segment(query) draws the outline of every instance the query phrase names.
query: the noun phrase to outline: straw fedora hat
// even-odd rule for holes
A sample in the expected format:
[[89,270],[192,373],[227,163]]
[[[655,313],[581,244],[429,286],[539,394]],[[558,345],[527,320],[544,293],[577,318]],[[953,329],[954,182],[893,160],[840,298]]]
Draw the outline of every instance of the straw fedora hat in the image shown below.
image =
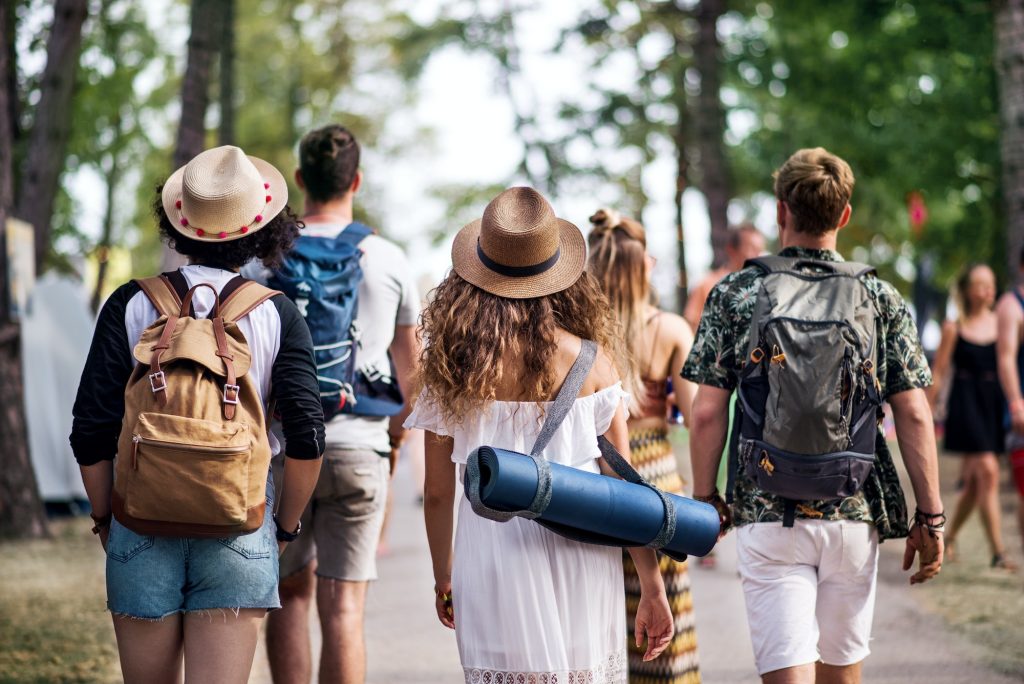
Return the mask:
[[566,289],[578,280],[585,266],[586,250],[584,236],[575,225],[556,216],[548,201],[538,191],[528,187],[515,187],[503,191],[487,205],[482,217],[463,227],[456,236],[452,249],[453,270],[462,278],[485,291],[505,298],[520,299],[545,296]]
[[223,242],[242,238],[260,229],[273,219],[287,205],[288,191],[284,177],[273,165],[261,159],[246,155],[240,148],[233,146],[222,146],[202,152],[172,174],[165,183],[162,192],[163,207],[172,224],[179,233],[194,240],[209,242]]

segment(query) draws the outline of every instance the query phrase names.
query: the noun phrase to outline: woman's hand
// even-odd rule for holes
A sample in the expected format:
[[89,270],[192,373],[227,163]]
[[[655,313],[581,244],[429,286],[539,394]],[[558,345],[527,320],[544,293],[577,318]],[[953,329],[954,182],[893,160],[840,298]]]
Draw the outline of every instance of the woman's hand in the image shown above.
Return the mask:
[[667,648],[674,634],[674,622],[670,607],[663,586],[656,592],[642,590],[641,597],[637,610],[634,629],[637,647],[641,646],[645,635],[648,642],[646,651],[643,657],[644,662],[657,658]]
[[438,618],[443,625],[451,629],[455,629],[455,622],[450,581],[445,581],[435,583],[435,608]]

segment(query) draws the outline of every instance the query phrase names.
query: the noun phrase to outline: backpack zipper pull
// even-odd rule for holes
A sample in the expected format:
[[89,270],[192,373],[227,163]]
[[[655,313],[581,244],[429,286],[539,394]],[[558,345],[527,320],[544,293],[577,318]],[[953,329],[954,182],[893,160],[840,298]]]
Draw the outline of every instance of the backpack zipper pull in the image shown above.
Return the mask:
[[134,470],[138,470],[138,453],[139,445],[141,441],[141,437],[137,434],[133,434],[132,439],[133,444],[132,451],[132,467]]

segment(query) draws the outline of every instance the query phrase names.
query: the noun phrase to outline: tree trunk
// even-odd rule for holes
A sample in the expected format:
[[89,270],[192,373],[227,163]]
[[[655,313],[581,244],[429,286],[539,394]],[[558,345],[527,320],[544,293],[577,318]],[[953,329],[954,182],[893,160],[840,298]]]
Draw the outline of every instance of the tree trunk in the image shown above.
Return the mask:
[[98,313],[102,299],[109,262],[109,254],[113,236],[114,224],[114,206],[116,191],[120,181],[121,167],[117,156],[122,146],[121,139],[123,135],[121,115],[118,111],[113,120],[114,140],[110,147],[110,154],[111,162],[106,174],[107,191],[103,230],[97,251],[98,261],[97,279],[91,303],[92,311]]
[[711,243],[713,251],[713,266],[718,267],[726,261],[725,247],[727,239],[728,223],[727,211],[732,192],[730,175],[724,148],[725,116],[720,97],[721,77],[720,46],[717,34],[717,21],[726,10],[726,0],[701,0],[696,12],[698,34],[694,49],[694,64],[700,76],[700,91],[697,97],[695,114],[696,139],[700,156],[700,189],[706,198],[711,226]]
[[1020,272],[1021,250],[1024,245],[1024,0],[999,0],[996,4],[995,30],[996,36],[996,62],[1000,92],[1001,128],[1002,186],[1006,216],[1007,272],[1015,280]]
[[8,22],[12,14],[3,9],[0,13],[0,92],[0,395],[5,399],[0,405],[0,473],[0,538],[19,537],[38,537],[47,535],[47,524],[29,452],[22,375],[19,326],[10,320],[6,236],[5,226],[9,210],[13,202],[13,143],[14,123],[11,119],[11,99],[16,96],[12,88],[14,81],[9,77],[12,66],[10,59]]
[[[222,9],[217,0],[193,0],[191,10],[191,32],[188,44],[188,59],[182,85],[181,113],[172,170],[180,168],[205,149],[206,141],[205,117],[209,101],[210,72],[213,60],[219,49],[218,31],[221,25]],[[185,263],[185,258],[165,246],[162,261],[162,271],[173,270]]]
[[676,309],[681,314],[685,309],[688,297],[688,276],[686,262],[685,237],[683,205],[684,195],[687,185],[688,165],[685,148],[684,120],[681,118],[677,126],[677,133],[673,136],[675,141],[677,163],[675,196],[674,196],[676,219],[677,249],[677,265],[678,273],[676,303]]
[[27,155],[23,167],[16,215],[33,225],[35,232],[35,258],[37,273],[43,272],[45,258],[50,248],[51,222],[59,178],[64,168],[64,156],[71,129],[71,98],[81,43],[83,23],[87,15],[87,0],[56,0],[53,25],[47,43],[47,61],[40,86],[41,94],[35,113]]
[[220,145],[235,145],[235,139],[235,33],[235,0],[222,0],[222,26],[219,62],[219,91],[220,121],[218,135],[218,141]]

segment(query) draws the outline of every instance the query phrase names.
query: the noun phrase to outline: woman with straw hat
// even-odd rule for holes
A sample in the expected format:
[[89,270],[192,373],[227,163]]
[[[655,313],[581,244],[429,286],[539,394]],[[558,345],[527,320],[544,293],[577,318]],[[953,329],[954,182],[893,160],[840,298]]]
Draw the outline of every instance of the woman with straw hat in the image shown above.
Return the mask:
[[[668,435],[668,379],[674,379],[674,407],[687,420],[696,387],[679,376],[692,344],[693,334],[687,322],[680,316],[659,310],[652,302],[650,279],[653,259],[647,252],[645,231],[640,223],[611,209],[600,209],[590,218],[592,230],[588,238],[589,247],[588,270],[600,284],[622,326],[633,364],[631,372],[626,376],[633,400],[628,423],[630,447],[634,466],[645,479],[664,491],[682,495],[683,483]],[[666,655],[656,663],[646,662],[637,648],[629,648],[629,672],[636,681],[695,684],[700,681],[695,625],[687,564],[662,555],[659,564],[674,615],[675,633]],[[631,558],[624,557],[627,607],[634,608],[640,595],[637,574]]]
[[[482,445],[525,451],[537,440],[547,402],[552,399],[588,339],[599,345],[598,357],[570,411],[540,455],[550,461],[592,472],[606,471],[596,441],[603,434],[624,454],[628,454],[625,406],[629,400],[618,378],[627,365],[616,322],[595,280],[584,272],[586,246],[578,227],[556,217],[547,201],[532,188],[512,188],[501,193],[487,207],[482,217],[461,229],[452,247],[453,269],[437,288],[423,315],[422,394],[406,425],[426,430],[425,516],[434,571],[437,615],[444,625],[455,629],[466,681],[585,682],[624,682],[626,622],[620,549],[573,542],[521,517],[500,523],[475,515],[467,498],[462,496],[452,549],[457,470],[460,480],[470,451]],[[662,653],[672,634],[671,616],[653,550],[631,549],[642,589],[634,628],[639,641],[647,637],[646,659]]]
[[[238,329],[243,335],[251,361],[245,377],[224,385],[225,418],[232,419],[238,404],[261,407],[265,416],[272,389],[284,436],[285,478],[275,515],[273,479],[267,478],[265,513],[253,523],[260,528],[246,535],[220,538],[176,537],[139,534],[112,518],[113,464],[126,407],[125,389],[134,373],[133,349],[146,329],[163,321],[150,295],[163,302],[195,287],[191,301],[196,319],[208,317],[219,299],[253,286],[238,276],[239,268],[254,258],[271,265],[281,261],[302,226],[287,205],[287,186],[281,173],[266,161],[245,155],[238,147],[225,146],[203,152],[174,173],[158,191],[154,208],[162,237],[190,263],[167,275],[165,292],[145,290],[137,280],[125,283],[112,294],[101,311],[75,405],[71,443],[82,473],[98,535],[106,553],[107,604],[112,615],[125,682],[190,682],[247,682],[261,621],[269,609],[278,608],[278,550],[298,532],[299,520],[317,479],[325,432],[309,331],[295,306],[283,295],[266,292],[239,301]],[[283,450],[274,437],[268,436],[270,454]],[[154,394],[171,386],[170,378],[163,387],[150,376]],[[258,401],[240,396],[254,388]],[[231,352],[222,356],[241,362]],[[173,416],[182,422],[197,419]]]

